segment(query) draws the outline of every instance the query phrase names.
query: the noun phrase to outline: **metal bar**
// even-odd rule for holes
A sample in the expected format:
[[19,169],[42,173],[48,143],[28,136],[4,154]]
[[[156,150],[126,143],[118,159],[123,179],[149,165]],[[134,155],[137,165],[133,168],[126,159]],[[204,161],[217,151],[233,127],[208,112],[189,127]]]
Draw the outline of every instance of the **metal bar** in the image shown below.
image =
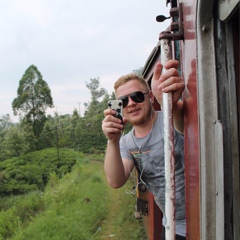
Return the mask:
[[[165,235],[165,240],[175,240],[175,230],[176,226],[175,219],[175,171],[174,148],[174,130],[173,125],[172,102],[172,93],[163,93],[162,99],[163,103],[164,127],[164,148],[165,170],[165,214],[166,218]],[[172,58],[171,45],[171,40],[168,38],[164,38],[160,40],[161,44],[161,62],[163,65]],[[163,73],[167,70],[163,67]]]

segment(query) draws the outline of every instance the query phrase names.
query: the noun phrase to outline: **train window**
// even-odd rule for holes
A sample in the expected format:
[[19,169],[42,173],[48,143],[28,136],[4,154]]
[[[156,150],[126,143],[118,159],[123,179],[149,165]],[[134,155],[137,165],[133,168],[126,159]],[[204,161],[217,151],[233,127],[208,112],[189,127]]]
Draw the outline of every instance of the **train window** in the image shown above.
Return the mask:
[[225,21],[229,19],[232,14],[236,11],[239,5],[239,0],[220,0],[219,3],[219,9],[218,7],[219,16],[220,20]]

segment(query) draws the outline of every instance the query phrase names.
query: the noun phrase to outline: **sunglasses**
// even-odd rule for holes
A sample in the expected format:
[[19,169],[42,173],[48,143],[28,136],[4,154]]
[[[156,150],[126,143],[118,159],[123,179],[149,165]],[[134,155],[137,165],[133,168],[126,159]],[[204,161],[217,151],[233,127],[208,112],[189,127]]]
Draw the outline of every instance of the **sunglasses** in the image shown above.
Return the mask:
[[120,97],[118,100],[122,100],[123,106],[124,109],[128,104],[129,100],[129,96],[132,100],[133,101],[137,103],[141,103],[144,102],[145,98],[144,95],[149,93],[150,92],[143,93],[139,91],[135,92],[132,93],[132,94]]

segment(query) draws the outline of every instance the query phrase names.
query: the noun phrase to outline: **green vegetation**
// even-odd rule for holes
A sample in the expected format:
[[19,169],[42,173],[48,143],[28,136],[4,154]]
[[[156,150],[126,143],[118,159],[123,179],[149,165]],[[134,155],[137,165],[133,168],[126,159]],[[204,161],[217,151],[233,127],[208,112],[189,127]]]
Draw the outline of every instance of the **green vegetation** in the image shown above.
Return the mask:
[[[107,108],[107,104],[110,99],[116,99],[113,91],[110,95],[105,89],[101,87],[99,78],[92,78],[89,82],[85,82],[88,89],[91,95],[90,101],[84,103],[85,111],[83,115],[75,107],[72,114],[61,115],[56,111],[53,116],[46,114],[46,109],[54,107],[50,89],[46,81],[44,81],[42,75],[35,65],[31,65],[25,72],[19,82],[16,98],[12,102],[12,108],[15,115],[19,114],[19,123],[13,125],[9,114],[0,116],[0,161],[14,157],[18,157],[24,154],[38,150],[49,148],[70,148],[83,153],[102,153],[106,147],[106,139],[102,132],[101,126],[103,118],[103,111]],[[141,68],[132,71],[135,73],[141,75],[143,69]],[[129,125],[124,128],[126,132],[132,127]]]
[[[100,88],[100,78],[91,79],[85,83],[91,94],[91,102],[84,103],[85,111],[83,117],[75,108],[72,115],[59,115],[56,111],[54,116],[45,115],[47,107],[53,107],[53,103],[50,90],[47,83],[42,79],[42,75],[35,66],[31,65],[26,71],[19,83],[17,97],[13,100],[12,105],[15,114],[19,114],[20,122],[16,124],[12,124],[9,113],[0,117],[0,239],[11,239],[15,240],[26,239],[56,239],[60,240],[71,239],[81,240],[98,239],[114,237],[118,239],[145,239],[141,221],[135,219],[133,215],[135,202],[135,196],[125,194],[125,189],[131,189],[134,183],[129,182],[123,189],[114,190],[107,185],[103,170],[103,156],[106,146],[106,139],[102,132],[101,127],[104,109],[106,109],[108,100],[115,98],[114,94],[109,95],[104,88]],[[126,125],[125,131],[129,130],[132,126]]]
[[[97,78],[85,83],[91,94],[91,102],[84,103],[85,109],[84,117],[75,108],[72,115],[59,115],[56,111],[54,116],[45,116],[45,109],[51,102],[50,89],[47,88],[47,84],[43,81],[40,73],[36,74],[32,76],[32,72],[37,71],[34,67],[30,67],[27,71],[27,75],[25,74],[20,82],[18,92],[18,97],[13,102],[13,108],[15,112],[20,114],[21,118],[19,123],[15,124],[11,123],[10,115],[4,115],[0,117],[0,161],[14,157],[18,157],[24,154],[38,150],[49,148],[56,148],[57,150],[61,148],[68,148],[85,153],[100,153],[104,151],[106,147],[106,139],[102,131],[101,126],[103,118],[103,112],[107,107],[107,103],[110,97],[106,90],[100,87],[100,80]],[[49,94],[47,103],[44,103],[42,94]],[[113,93],[110,98],[115,98]],[[33,76],[37,76],[36,79],[32,79]],[[38,105],[39,109],[34,108]]]
[[129,183],[126,187],[122,189],[114,190],[107,186],[103,170],[103,156],[92,155],[86,156],[80,154],[72,171],[60,179],[55,173],[50,174],[48,183],[44,192],[31,192],[27,194],[13,197],[6,197],[0,200],[0,239],[32,239],[36,240],[41,239],[79,239],[77,240],[99,239],[106,235],[116,236],[116,239],[145,239],[143,236],[142,223],[135,219],[133,213],[134,209],[135,197],[131,195],[126,195],[125,190],[131,188],[133,183]]
[[34,136],[38,139],[41,133],[45,123],[46,119],[45,112],[48,107],[53,108],[53,102],[50,89],[47,83],[43,79],[41,74],[38,70],[36,66],[31,65],[25,72],[19,83],[19,86],[17,92],[17,97],[13,100],[12,105],[13,110],[15,115],[20,114],[27,123],[32,126]]
[[72,150],[62,149],[58,151],[55,149],[46,149],[44,150],[38,151],[30,153],[17,157],[5,160],[0,163],[0,167],[1,171],[0,174],[0,195],[6,195],[15,194],[14,195],[26,193],[33,190],[43,190],[46,184],[51,173],[56,173],[60,177],[64,175],[65,173],[70,172],[72,167],[75,163],[80,154]]

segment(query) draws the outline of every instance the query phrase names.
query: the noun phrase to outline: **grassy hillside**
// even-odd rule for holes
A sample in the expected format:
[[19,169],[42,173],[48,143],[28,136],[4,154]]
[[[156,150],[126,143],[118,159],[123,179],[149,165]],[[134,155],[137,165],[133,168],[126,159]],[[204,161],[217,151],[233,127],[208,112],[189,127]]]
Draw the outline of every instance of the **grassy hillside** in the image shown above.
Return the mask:
[[103,170],[103,156],[85,156],[81,155],[74,166],[72,172],[66,174],[63,178],[59,179],[56,173],[50,174],[49,181],[44,192],[31,192],[25,195],[5,198],[1,200],[0,205],[1,209],[0,216],[0,239],[25,239],[43,240],[52,239],[61,240],[70,239],[74,240],[105,239],[111,238],[128,240],[129,239],[145,239],[143,231],[142,223],[134,218],[133,211],[134,213],[135,196],[126,194],[124,190],[132,188],[133,183],[129,183],[123,189],[114,190],[107,186]]

